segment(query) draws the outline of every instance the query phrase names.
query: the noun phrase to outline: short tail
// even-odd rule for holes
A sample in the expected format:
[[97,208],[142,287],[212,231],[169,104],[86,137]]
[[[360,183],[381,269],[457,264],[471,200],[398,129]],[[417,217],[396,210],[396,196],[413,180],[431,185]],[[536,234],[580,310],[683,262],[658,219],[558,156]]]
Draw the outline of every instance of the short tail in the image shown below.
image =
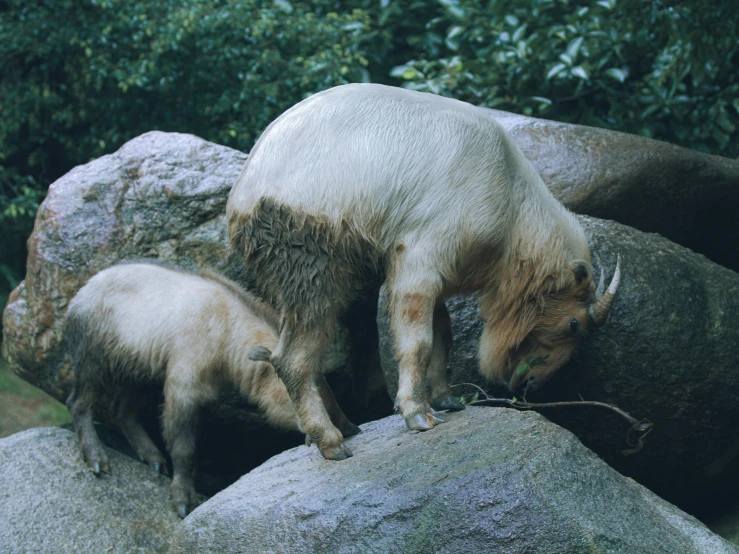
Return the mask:
[[248,355],[248,359],[254,361],[269,362],[272,354],[268,348],[261,346],[257,346],[250,351]]

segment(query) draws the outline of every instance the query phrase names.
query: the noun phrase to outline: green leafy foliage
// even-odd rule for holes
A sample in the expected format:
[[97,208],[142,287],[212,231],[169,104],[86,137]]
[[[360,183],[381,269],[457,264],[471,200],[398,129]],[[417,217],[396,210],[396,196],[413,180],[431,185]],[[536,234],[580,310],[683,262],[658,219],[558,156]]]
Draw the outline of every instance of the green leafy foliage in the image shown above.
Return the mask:
[[392,72],[410,88],[456,97],[477,104],[523,114],[616,129],[665,140],[707,152],[736,157],[739,152],[739,131],[737,124],[739,109],[739,3],[729,0],[684,2],[625,0],[604,0],[577,2],[566,0],[505,0],[482,2],[475,0],[441,0],[447,11],[428,25],[428,32],[443,37],[443,52],[419,52],[417,58],[395,68]]
[[479,400],[480,392],[475,392],[475,393],[457,396],[457,401],[458,399],[462,405],[468,405]]

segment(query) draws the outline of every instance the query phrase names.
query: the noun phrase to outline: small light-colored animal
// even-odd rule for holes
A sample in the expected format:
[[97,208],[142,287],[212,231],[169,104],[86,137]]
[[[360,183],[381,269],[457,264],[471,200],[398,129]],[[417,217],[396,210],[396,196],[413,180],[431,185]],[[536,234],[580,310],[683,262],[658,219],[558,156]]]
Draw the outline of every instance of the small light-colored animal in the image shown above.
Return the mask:
[[[67,402],[85,459],[94,473],[109,472],[109,460],[93,425],[93,406],[106,392],[118,395],[113,417],[139,457],[159,471],[167,468],[166,460],[137,419],[140,403],[139,386],[148,383],[164,383],[164,402],[162,418],[163,434],[173,465],[172,503],[182,518],[197,505],[193,479],[196,432],[200,407],[219,398],[223,391],[234,388],[262,410],[271,426],[287,430],[301,430],[295,411],[284,385],[270,364],[248,359],[249,352],[257,346],[276,347],[278,336],[274,311],[232,282],[207,269],[198,274],[151,263],[136,262],[117,265],[100,272],[81,288],[69,305],[65,326],[65,339],[71,351],[74,367],[74,389]],[[334,424],[347,436],[360,431],[342,413],[321,373],[314,375],[315,389],[332,414]]]
[[252,150],[226,204],[231,245],[242,254],[255,273],[259,290],[281,311],[281,339],[269,358],[287,387],[305,429],[327,459],[344,459],[351,454],[310,384],[337,319],[362,287],[377,277],[385,278],[391,301],[391,321],[399,367],[399,384],[396,405],[410,429],[428,430],[440,421],[430,409],[462,409],[451,394],[444,363],[450,342],[449,317],[442,298],[455,293],[480,290],[480,313],[487,320],[479,348],[481,374],[507,383],[511,389],[540,386],[569,359],[588,328],[604,323],[619,281],[618,267],[608,292],[596,294],[586,236],[574,216],[559,203],[504,129],[483,111],[467,103],[419,92],[373,84],[356,84],[337,87],[312,96],[289,109],[268,127]]

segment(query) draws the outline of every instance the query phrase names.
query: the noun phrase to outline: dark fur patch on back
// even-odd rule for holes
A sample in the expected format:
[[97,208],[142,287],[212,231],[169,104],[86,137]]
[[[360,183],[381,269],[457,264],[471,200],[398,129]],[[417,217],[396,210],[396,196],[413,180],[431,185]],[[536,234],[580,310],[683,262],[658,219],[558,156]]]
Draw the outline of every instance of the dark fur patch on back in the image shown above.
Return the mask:
[[302,213],[263,197],[250,214],[239,214],[229,222],[232,247],[244,256],[246,265],[255,271],[258,291],[295,324],[307,325],[326,317],[330,305],[336,307],[338,313],[345,311],[360,289],[379,272],[381,250],[379,246],[344,222],[340,231],[335,231],[325,218]]
[[140,360],[136,352],[125,350],[121,347],[117,337],[103,331],[96,313],[85,310],[78,312],[68,312],[65,322],[63,343],[68,349],[71,356],[74,370],[75,387],[80,388],[91,386],[100,390],[114,391],[126,382],[147,383],[152,377],[153,373],[145,360]]

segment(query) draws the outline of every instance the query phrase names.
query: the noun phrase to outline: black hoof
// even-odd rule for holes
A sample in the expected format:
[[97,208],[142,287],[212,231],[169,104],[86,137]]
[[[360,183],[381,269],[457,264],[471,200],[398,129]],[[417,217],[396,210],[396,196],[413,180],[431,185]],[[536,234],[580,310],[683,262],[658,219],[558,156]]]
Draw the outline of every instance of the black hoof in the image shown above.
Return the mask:
[[432,429],[436,424],[443,423],[443,419],[437,417],[432,414],[426,414],[420,413],[405,418],[405,422],[409,430],[413,430],[424,431]]
[[348,421],[343,425],[341,426],[340,430],[344,438],[346,438],[357,434],[361,432],[360,427]]
[[337,461],[344,460],[348,458],[353,456],[351,450],[345,445],[342,443],[337,446],[329,446],[319,449],[319,451],[324,458],[328,460],[332,460]]
[[458,411],[463,410],[467,407],[458,400],[458,399],[451,395],[444,395],[436,398],[432,400],[431,405],[433,409],[440,411],[448,410],[451,411]]

